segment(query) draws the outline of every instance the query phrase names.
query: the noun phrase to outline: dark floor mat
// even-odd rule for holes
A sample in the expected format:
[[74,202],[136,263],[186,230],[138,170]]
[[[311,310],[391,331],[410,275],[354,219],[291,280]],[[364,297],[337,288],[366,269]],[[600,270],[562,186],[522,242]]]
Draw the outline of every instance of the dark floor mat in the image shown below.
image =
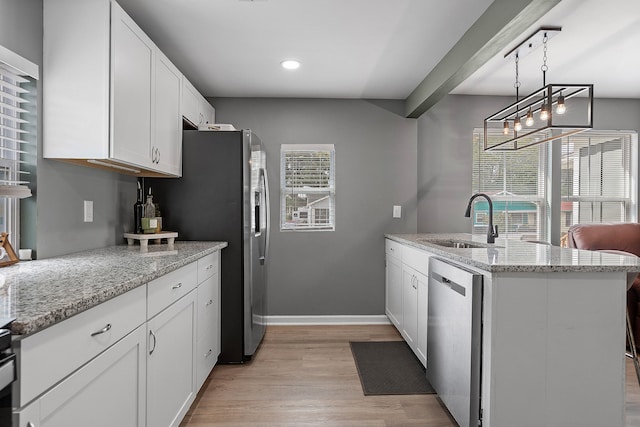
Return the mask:
[[383,342],[350,342],[352,352],[357,368],[362,386],[365,395],[428,394],[436,393],[426,378],[425,369],[407,344],[403,341],[385,341]]

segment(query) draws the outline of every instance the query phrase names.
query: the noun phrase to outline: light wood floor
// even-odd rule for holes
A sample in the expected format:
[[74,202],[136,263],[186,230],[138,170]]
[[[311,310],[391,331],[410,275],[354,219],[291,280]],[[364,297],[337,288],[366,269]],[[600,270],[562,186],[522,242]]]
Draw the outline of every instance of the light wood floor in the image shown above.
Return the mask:
[[[223,426],[261,427],[316,426],[347,427],[421,426],[436,427],[457,426],[434,395],[364,396],[349,346],[349,341],[372,341],[401,340],[400,336],[392,325],[374,326],[270,326],[254,359],[243,365],[218,365],[214,369],[180,427]],[[640,427],[640,390],[630,360],[627,364],[627,427]]]

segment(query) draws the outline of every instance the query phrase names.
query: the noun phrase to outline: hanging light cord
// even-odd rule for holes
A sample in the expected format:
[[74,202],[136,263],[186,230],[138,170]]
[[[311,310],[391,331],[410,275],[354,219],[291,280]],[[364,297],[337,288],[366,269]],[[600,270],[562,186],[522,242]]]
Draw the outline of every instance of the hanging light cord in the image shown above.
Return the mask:
[[545,31],[543,38],[543,63],[541,67],[543,79],[543,86],[546,86],[546,73],[548,69],[547,62],[547,45],[548,37],[546,32]]
[[[519,66],[518,68],[519,60],[519,56],[517,53],[515,56],[515,80],[514,87],[516,90],[516,102],[519,102],[519,89],[521,85],[520,81],[519,80]],[[520,106],[516,105],[516,109],[518,110]]]

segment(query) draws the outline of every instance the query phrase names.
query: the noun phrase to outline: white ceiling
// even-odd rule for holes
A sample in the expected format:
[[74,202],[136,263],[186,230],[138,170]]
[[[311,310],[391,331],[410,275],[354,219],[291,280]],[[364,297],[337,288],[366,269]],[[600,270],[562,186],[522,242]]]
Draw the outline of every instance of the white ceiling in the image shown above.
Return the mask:
[[[505,59],[504,55],[518,45],[540,26],[560,26],[563,30],[548,41],[547,83],[561,83],[594,84],[594,97],[629,98],[640,98],[640,0],[563,0],[521,36],[451,92],[458,94],[515,95],[515,63],[513,59]],[[519,61],[519,73],[522,93],[526,94],[542,86],[542,74],[541,70],[543,49],[539,47]]]
[[[405,99],[490,4],[491,0],[247,0],[117,0],[122,6],[188,78],[205,96],[234,97],[297,97]],[[286,71],[280,65],[280,60],[296,58],[303,64],[297,71]]]
[[[427,75],[491,3],[490,0],[161,0],[117,0],[123,7],[206,97],[289,97],[405,99]],[[542,19],[455,89],[452,93],[513,95],[514,64],[502,56],[540,25],[563,26],[562,32],[549,41],[547,83],[594,83],[596,97],[640,97],[640,0],[563,0]],[[541,72],[542,50],[538,49],[520,61],[521,94],[542,86]],[[286,71],[279,66],[282,59],[298,59],[303,64],[297,71]]]

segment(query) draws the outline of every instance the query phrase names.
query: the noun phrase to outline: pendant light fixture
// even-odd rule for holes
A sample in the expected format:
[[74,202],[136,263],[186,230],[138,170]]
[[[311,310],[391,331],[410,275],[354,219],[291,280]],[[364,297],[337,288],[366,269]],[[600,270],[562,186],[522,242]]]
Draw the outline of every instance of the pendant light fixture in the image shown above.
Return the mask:
[[[546,84],[548,40],[562,31],[560,27],[541,27],[504,56],[508,59],[514,59],[516,64],[516,102],[511,104],[488,117],[484,120],[484,150],[513,151],[557,139],[593,128],[593,84]],[[543,46],[542,71],[543,84],[541,88],[520,99],[519,94],[519,60],[540,46]],[[509,121],[513,121],[513,128],[509,127]],[[523,131],[521,117],[526,127]],[[526,110],[526,116],[520,116]],[[571,109],[571,114],[565,114]]]
[[520,55],[516,54],[515,59],[515,80],[514,87],[516,91],[516,111],[514,121],[514,131],[517,132],[521,131],[522,127],[520,119],[520,116],[518,108],[519,96],[519,89],[521,85],[519,78],[519,56]]
[[527,127],[531,127],[534,125],[535,121],[533,115],[533,113],[530,106],[526,117],[525,123]]
[[558,97],[557,103],[556,112],[561,115],[565,113],[566,112],[566,108],[564,96],[562,95],[562,91],[560,91],[560,95]]

